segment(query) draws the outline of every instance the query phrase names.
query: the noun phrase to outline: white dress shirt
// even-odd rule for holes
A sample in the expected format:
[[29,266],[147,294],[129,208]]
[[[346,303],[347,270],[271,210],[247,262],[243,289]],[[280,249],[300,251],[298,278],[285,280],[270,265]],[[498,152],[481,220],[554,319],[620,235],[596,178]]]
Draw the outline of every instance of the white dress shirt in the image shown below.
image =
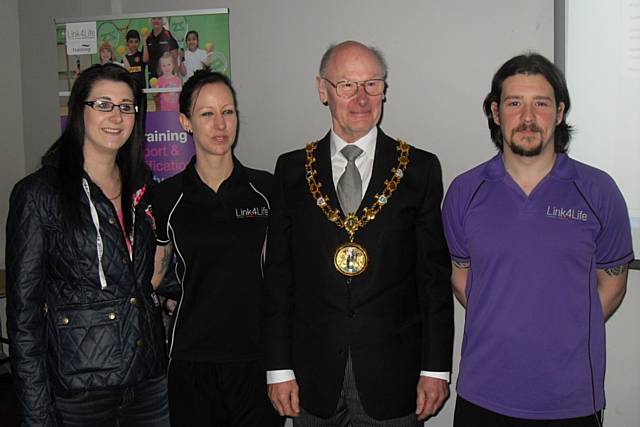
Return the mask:
[[[378,130],[374,126],[366,135],[352,143],[360,148],[363,152],[356,158],[355,163],[361,176],[362,184],[362,196],[364,197],[372,175]],[[330,156],[332,164],[332,171],[334,188],[337,188],[338,182],[347,165],[347,159],[342,155],[341,151],[348,143],[341,138],[332,130],[330,136]],[[267,384],[271,384],[295,380],[295,375],[293,370],[289,369],[267,371]],[[446,381],[450,381],[450,372],[443,372],[421,371],[419,375],[441,379]]]
[[332,165],[332,171],[334,188],[337,188],[339,179],[345,171],[347,164],[347,160],[341,152],[344,147],[348,145],[355,145],[363,151],[356,159],[355,163],[361,177],[362,183],[362,198],[366,192],[372,175],[377,137],[377,127],[374,127],[363,137],[350,144],[345,141],[332,131],[330,135],[330,157]]

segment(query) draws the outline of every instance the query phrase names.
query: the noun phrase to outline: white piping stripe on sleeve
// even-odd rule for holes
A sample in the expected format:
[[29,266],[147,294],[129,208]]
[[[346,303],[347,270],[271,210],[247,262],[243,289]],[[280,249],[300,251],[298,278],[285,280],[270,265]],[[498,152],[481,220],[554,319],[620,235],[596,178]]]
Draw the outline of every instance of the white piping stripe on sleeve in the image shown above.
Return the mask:
[[182,198],[184,194],[185,193],[181,193],[180,195],[174,204],[174,205],[170,211],[167,220],[166,229],[167,241],[165,242],[170,242],[171,240],[169,232],[170,230],[170,224],[171,218]]
[[169,351],[169,359],[171,360],[172,351],[175,341],[175,333],[179,315],[180,315],[180,311],[185,292],[183,284],[187,269],[187,264],[178,246],[177,241],[173,227],[171,225],[171,219],[173,214],[181,201],[183,197],[184,193],[181,193],[170,212],[167,221],[167,236],[169,237],[169,241],[172,241],[177,255],[179,256],[184,266],[184,271],[182,277],[178,276],[177,265],[174,268],[174,272],[182,288],[181,296],[176,309],[171,336],[171,345]]
[[249,182],[249,184],[254,191],[262,197],[265,201],[267,205],[268,209],[270,209],[270,204],[266,196],[255,187],[252,182]]
[[[268,230],[268,226],[265,231],[265,235],[261,252],[260,259],[260,270],[263,279],[264,277],[264,266],[266,259],[267,242]],[[255,187],[251,181],[249,184],[254,191],[262,197],[265,201],[269,210],[270,210],[270,204],[266,196]]]

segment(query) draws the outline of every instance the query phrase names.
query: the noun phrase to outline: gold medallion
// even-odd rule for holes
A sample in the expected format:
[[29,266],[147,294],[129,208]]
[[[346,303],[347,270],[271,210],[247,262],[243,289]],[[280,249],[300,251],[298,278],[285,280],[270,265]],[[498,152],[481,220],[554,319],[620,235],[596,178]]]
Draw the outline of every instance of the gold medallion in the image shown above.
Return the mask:
[[324,213],[327,219],[346,231],[350,241],[338,247],[334,256],[334,266],[342,274],[348,276],[355,276],[360,274],[366,269],[368,262],[368,255],[363,246],[353,242],[355,233],[374,220],[379,212],[388,202],[392,195],[396,190],[405,174],[406,169],[409,162],[409,151],[412,146],[398,139],[396,147],[398,153],[398,164],[391,171],[391,177],[383,182],[385,186],[380,194],[375,194],[373,203],[368,207],[363,207],[363,214],[359,217],[354,213],[349,213],[343,217],[339,209],[332,207],[329,202],[329,197],[321,191],[322,183],[316,180],[317,172],[313,166],[316,161],[314,154],[318,142],[311,143],[306,146],[306,152],[305,175],[311,195],[316,204]]
[[339,246],[336,251],[334,257],[334,266],[340,273],[346,276],[356,276],[362,273],[366,269],[368,261],[368,255],[364,247],[354,242],[348,242]]

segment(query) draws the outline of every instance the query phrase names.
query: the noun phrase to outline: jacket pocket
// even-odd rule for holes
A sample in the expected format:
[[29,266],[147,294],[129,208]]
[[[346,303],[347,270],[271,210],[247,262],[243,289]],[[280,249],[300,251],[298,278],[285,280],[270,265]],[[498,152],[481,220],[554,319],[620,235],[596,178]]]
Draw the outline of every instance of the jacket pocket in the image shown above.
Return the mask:
[[96,372],[112,371],[120,368],[122,357],[122,346],[120,313],[116,304],[111,303],[106,305],[57,308],[54,319],[57,331],[58,347],[58,362],[61,375],[68,376]]

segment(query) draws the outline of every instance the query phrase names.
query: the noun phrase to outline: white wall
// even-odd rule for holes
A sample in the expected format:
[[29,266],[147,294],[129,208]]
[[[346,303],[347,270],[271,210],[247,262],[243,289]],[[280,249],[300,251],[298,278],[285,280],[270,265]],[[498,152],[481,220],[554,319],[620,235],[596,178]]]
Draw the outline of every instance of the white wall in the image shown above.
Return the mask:
[[[6,223],[10,191],[15,181],[24,175],[25,169],[23,134],[21,78],[18,15],[18,0],[6,0],[0,6],[0,40],[3,40],[3,49],[5,53],[0,70],[0,100],[0,139],[2,143],[2,155],[0,159],[0,223],[4,229]],[[0,268],[4,268],[5,235],[3,230],[0,234]]]
[[[247,165],[272,170],[278,154],[296,148],[325,134],[330,124],[328,110],[318,102],[314,80],[321,54],[330,43],[347,39],[356,39],[381,48],[390,64],[389,89],[382,126],[389,134],[436,153],[442,162],[445,186],[458,174],[491,156],[494,152],[481,107],[494,71],[510,56],[531,49],[553,58],[553,1],[487,0],[480,2],[453,0],[399,0],[394,2],[378,0],[274,0],[270,1],[168,0],[111,0],[60,0],[53,2],[22,0],[20,4],[20,43],[22,59],[24,114],[24,150],[27,170],[34,170],[42,154],[58,134],[53,18],[93,16],[126,13],[230,7],[231,72],[238,92],[241,126],[237,154]],[[640,293],[634,289],[640,282],[639,275],[632,273],[627,301],[608,326],[609,339],[608,400],[607,424],[611,426],[637,426],[640,395],[637,367],[640,355],[636,334],[628,335],[623,326],[640,321]],[[439,416],[427,424],[432,427],[451,426],[454,399],[450,399]],[[456,306],[456,340],[454,367],[458,366],[464,311]],[[634,362],[629,365],[618,361],[622,359]]]
[[[18,23],[18,0],[4,0],[0,5],[0,38],[3,42],[4,57],[0,69],[0,112],[0,141],[2,141],[2,154],[0,158],[0,226],[2,230],[0,234],[0,269],[4,269],[5,238],[4,227],[7,217],[10,191],[13,185],[25,173],[25,162],[23,136],[22,103],[21,83],[19,32]],[[0,329],[5,337],[6,335],[5,298],[1,298],[0,303]],[[2,344],[2,350],[7,353],[6,345]]]
[[[606,327],[607,337],[607,367],[605,381],[605,390],[607,402],[605,413],[605,425],[613,427],[632,427],[640,425],[640,368],[640,336],[635,328],[640,324],[640,271],[631,271],[629,275],[627,295],[619,309],[607,323]],[[637,258],[640,248],[635,248]]]

